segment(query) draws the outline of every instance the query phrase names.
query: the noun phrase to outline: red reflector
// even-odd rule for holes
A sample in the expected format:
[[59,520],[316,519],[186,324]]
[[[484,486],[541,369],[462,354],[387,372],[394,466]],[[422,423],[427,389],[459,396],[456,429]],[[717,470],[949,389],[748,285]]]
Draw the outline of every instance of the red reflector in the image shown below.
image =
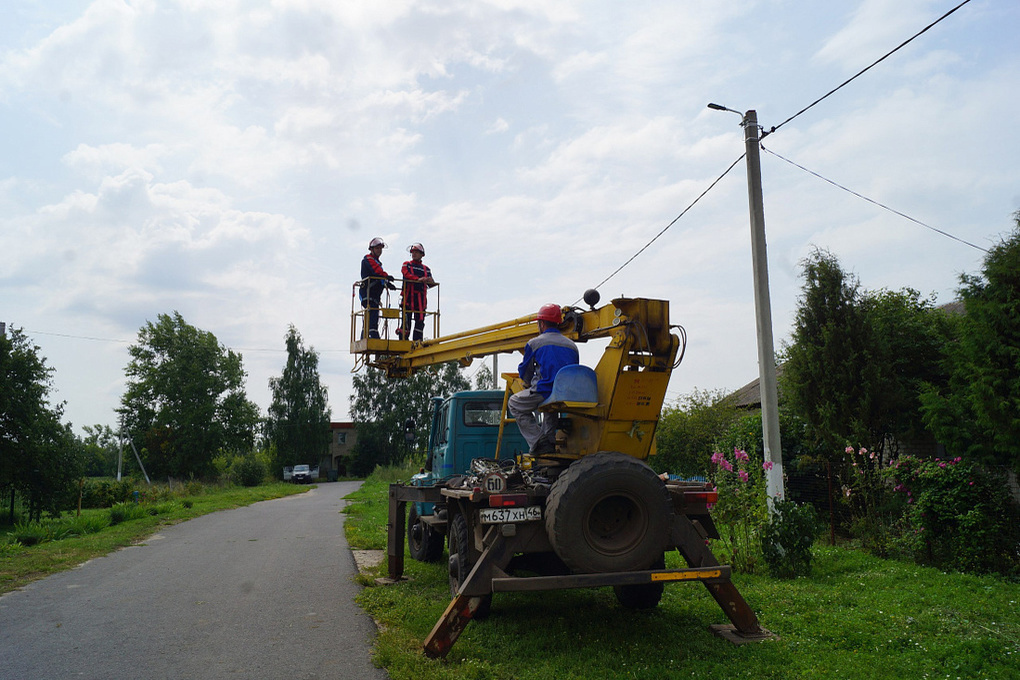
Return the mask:
[[523,506],[528,504],[528,498],[526,494],[494,494],[489,496],[489,503],[490,507],[502,507]]
[[699,492],[686,492],[685,495],[686,500],[696,502],[712,503],[713,504],[718,502],[718,492],[714,491],[703,491]]

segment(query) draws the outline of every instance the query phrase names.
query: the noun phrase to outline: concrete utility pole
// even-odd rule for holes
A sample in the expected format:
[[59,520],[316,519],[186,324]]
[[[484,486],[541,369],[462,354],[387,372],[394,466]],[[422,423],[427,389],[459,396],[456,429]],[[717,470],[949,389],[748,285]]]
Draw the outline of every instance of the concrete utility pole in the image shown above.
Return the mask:
[[769,287],[764,212],[760,169],[759,128],[755,109],[744,113],[742,124],[745,135],[746,161],[750,214],[751,237],[759,369],[760,392],[767,487],[770,509],[774,500],[784,498],[782,453],[778,413],[778,397]]
[[765,471],[770,513],[775,499],[785,499],[781,442],[778,412],[778,397],[768,277],[767,254],[760,165],[759,128],[755,109],[743,113],[711,102],[708,107],[715,110],[729,111],[742,116],[741,124],[744,129],[750,217],[753,273],[759,370],[759,380],[763,434]]

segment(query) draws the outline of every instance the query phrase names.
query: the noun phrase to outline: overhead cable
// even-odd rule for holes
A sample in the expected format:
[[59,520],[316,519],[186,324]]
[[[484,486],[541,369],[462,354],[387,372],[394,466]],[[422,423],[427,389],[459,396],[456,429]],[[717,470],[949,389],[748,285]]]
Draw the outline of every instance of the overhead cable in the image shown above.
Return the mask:
[[987,249],[969,242],[942,230],[927,224],[846,187],[811,170],[761,145],[762,150],[838,188],[866,201],[928,229],[973,248],[988,253]]
[[[686,208],[647,243],[612,273],[593,288],[598,289],[612,278],[649,247],[670,228],[678,221],[711,190],[743,159],[746,154],[742,154],[736,158],[724,172],[719,176],[703,191]],[[572,304],[576,305],[583,300],[580,298]]]
[[881,62],[948,17],[971,0],[963,0],[963,1],[896,47],[859,72],[785,120],[762,134],[763,138],[799,116],[833,94]]

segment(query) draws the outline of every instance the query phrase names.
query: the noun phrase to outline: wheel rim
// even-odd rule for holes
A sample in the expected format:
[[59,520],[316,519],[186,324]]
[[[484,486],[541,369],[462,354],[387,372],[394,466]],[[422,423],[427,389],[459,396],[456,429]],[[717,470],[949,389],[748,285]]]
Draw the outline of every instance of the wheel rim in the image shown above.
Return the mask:
[[603,496],[593,503],[583,523],[583,530],[587,544],[594,550],[604,555],[619,555],[627,553],[642,541],[648,526],[648,519],[642,505],[631,494],[611,493]]
[[420,549],[423,538],[423,529],[420,523],[416,522],[411,528],[410,539],[415,549]]

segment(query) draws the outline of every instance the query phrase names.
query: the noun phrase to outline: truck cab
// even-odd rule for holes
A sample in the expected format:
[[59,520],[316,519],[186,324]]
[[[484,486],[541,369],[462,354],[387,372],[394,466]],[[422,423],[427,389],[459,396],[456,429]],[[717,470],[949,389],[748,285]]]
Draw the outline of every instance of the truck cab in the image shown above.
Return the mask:
[[[500,390],[460,391],[445,399],[433,398],[434,407],[426,461],[426,472],[415,477],[425,482],[446,479],[454,475],[467,473],[474,458],[495,458],[499,434],[499,428],[503,413],[504,391]],[[511,459],[517,454],[528,450],[527,444],[514,422],[507,422],[504,426],[503,440],[500,456]]]
[[[430,487],[458,476],[469,474],[473,459],[494,459],[499,445],[499,459],[512,460],[517,454],[528,452],[528,445],[514,421],[504,422],[502,443],[499,442],[500,425],[504,415],[505,392],[501,390],[460,391],[446,398],[433,397],[433,411],[424,471],[413,476],[409,485],[419,487]],[[408,536],[412,556],[423,561],[437,561],[441,555],[446,531],[444,513],[436,514],[433,502],[419,501],[411,504],[408,520]]]

